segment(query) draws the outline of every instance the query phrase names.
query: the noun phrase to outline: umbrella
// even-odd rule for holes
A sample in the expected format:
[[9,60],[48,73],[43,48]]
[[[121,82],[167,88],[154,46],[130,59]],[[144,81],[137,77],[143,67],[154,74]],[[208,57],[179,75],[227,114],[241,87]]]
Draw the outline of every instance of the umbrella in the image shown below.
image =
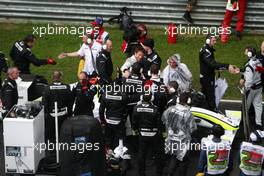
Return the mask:
[[228,87],[228,86],[227,82],[225,78],[220,78],[220,77],[216,79],[215,84],[215,97],[216,107],[218,108],[220,101],[222,98],[225,92]]

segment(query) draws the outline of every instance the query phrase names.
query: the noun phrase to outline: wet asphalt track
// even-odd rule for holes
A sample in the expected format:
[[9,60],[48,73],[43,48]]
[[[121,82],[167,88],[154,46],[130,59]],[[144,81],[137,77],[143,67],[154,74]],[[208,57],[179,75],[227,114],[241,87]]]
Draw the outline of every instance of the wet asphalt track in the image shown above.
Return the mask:
[[[239,171],[237,165],[237,156],[239,145],[242,139],[242,133],[238,133],[240,134],[236,136],[233,147],[233,158],[234,168],[232,174],[231,172],[231,176],[239,176]],[[188,171],[188,176],[194,176],[196,172],[196,169],[199,157],[199,152],[195,151],[197,152],[192,152],[190,156],[191,162],[190,160]],[[0,121],[0,168],[0,176],[5,176],[4,169],[4,154],[3,143],[2,126],[2,122]],[[222,103],[221,106],[221,110],[223,113],[225,109],[234,110],[240,110],[241,106],[239,103]],[[128,173],[127,176],[137,176],[136,173],[136,161],[134,160],[132,160],[132,164],[131,168]],[[148,165],[147,170],[147,176],[155,176],[154,170],[152,162],[148,162],[147,165]],[[176,173],[173,175],[175,176],[180,175]],[[166,167],[164,170],[166,171]]]

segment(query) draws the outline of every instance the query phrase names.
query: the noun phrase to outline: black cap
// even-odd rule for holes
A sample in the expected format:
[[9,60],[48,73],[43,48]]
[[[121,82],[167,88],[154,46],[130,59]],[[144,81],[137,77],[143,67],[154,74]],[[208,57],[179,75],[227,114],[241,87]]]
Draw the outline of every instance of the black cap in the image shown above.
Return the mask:
[[149,47],[153,49],[154,47],[154,40],[152,39],[145,39],[143,43],[141,43],[145,46]]

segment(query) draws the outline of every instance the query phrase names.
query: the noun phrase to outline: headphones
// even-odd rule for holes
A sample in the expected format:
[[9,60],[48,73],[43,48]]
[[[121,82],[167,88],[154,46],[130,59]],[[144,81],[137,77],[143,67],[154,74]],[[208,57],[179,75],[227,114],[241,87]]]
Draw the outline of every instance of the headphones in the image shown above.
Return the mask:
[[[187,104],[190,105],[191,103],[191,98],[189,97],[187,101]],[[177,97],[176,102],[178,105],[180,102],[180,97]],[[170,88],[170,90],[172,89],[176,90],[174,88]]]
[[144,30],[142,33],[142,35],[146,35],[147,33],[148,32]]
[[253,55],[254,54],[250,51],[249,52],[248,50],[247,55],[250,59]]
[[[151,72],[152,71],[148,70],[147,75],[150,76],[151,76]],[[161,72],[159,69],[158,76],[160,76]]]
[[[154,100],[154,95],[152,94],[150,102],[153,102]],[[140,95],[140,101],[143,101],[143,95]]]
[[90,38],[87,39],[87,44],[91,44],[92,43],[92,39]]
[[252,47],[253,48],[249,48],[247,52],[247,56],[250,58],[254,57],[256,54],[256,49]]
[[212,35],[213,34],[208,34],[206,38],[206,39],[205,43],[209,45],[211,42],[211,38],[216,36]]
[[208,44],[209,45],[211,41],[211,39],[209,38],[206,39],[206,44]]
[[187,101],[187,104],[190,105],[191,103],[192,102],[190,96]]
[[177,96],[176,101],[177,104],[181,103],[180,102],[179,96]]
[[250,140],[253,142],[260,142],[261,141],[263,136],[260,134],[259,130],[257,130],[253,132],[250,134]]
[[[191,105],[192,100],[191,100],[190,96],[188,96],[187,103],[187,105]],[[180,96],[181,95],[177,96],[176,103],[179,104],[180,102]],[[175,90],[174,87],[173,89]]]
[[103,50],[106,50],[107,49],[107,45],[105,44],[103,44],[102,47]]
[[90,32],[91,31],[86,31],[87,40],[87,44],[91,44],[94,38],[94,33]]
[[176,92],[175,88],[171,87],[169,88],[169,92],[174,93]]

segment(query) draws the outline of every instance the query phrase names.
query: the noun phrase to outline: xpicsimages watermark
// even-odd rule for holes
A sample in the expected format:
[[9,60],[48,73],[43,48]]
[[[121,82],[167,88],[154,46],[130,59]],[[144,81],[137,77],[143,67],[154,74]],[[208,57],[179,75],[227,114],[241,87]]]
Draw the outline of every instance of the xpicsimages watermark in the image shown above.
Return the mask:
[[78,151],[78,153],[83,153],[87,151],[98,151],[100,148],[100,143],[82,143],[84,142],[76,143],[57,143],[59,144],[53,143],[48,141],[47,143],[40,143],[34,144],[34,150],[38,151],[41,153],[47,151],[52,151],[56,150],[61,151]]
[[80,37],[81,37],[86,34],[91,34],[92,32],[93,31],[95,35],[99,33],[99,29],[98,27],[84,26],[65,26],[54,24],[56,25],[50,24],[48,23],[47,25],[43,26],[33,26],[32,29],[33,30],[32,34],[37,36],[42,37],[46,35],[77,35]]
[[193,151],[208,150],[212,151],[221,150],[231,150],[231,146],[227,145],[223,143],[217,143],[211,144],[209,147],[207,144],[203,143],[202,144],[198,143],[187,143],[180,141],[176,141],[178,142],[165,143],[165,151],[169,151],[173,153],[177,151],[188,150]]
[[166,87],[165,85],[159,86],[155,84],[154,84],[150,86],[143,86],[139,84],[138,85],[126,84],[120,85],[115,83],[111,85],[105,85],[99,86],[99,92],[103,92],[101,91],[108,93],[112,92],[116,93],[121,92],[136,92],[140,93],[149,92],[151,88],[151,91],[152,93],[161,92],[166,92]]
[[165,31],[165,35],[173,36],[176,35],[205,35],[212,34],[216,36],[218,36],[224,34],[230,35],[231,33],[231,27],[224,28],[220,26],[221,27],[209,27],[191,26],[185,26],[181,24],[180,24],[176,26],[172,25],[168,27],[164,27]]
[[[50,24],[48,23],[47,25],[39,26],[33,26],[32,29],[33,30],[32,34],[42,37],[46,35],[77,35],[80,37],[88,33],[88,34],[92,32],[93,31],[95,35],[99,33],[99,27],[83,26],[66,26],[55,24]],[[204,35],[213,34],[216,36],[218,36],[224,33],[228,35],[232,34],[231,33],[231,27],[224,28],[220,26],[221,27],[208,27],[192,26],[179,24],[174,26],[164,27],[165,31],[165,35],[171,35],[169,36],[180,35]]]

